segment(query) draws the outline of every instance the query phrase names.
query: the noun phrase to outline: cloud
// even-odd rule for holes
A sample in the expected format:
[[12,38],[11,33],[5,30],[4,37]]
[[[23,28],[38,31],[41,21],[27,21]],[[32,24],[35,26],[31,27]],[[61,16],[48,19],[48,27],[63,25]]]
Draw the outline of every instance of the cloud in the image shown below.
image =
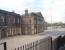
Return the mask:
[[65,0],[0,0],[0,8],[5,10],[12,11],[14,10],[16,13],[23,14],[25,9],[28,9],[30,13],[31,12],[34,11],[34,12],[41,11],[44,17],[47,22],[60,22],[60,21],[64,22],[65,20],[64,21],[65,17]]
[[65,18],[64,17],[65,15],[64,14],[65,10],[64,12],[65,8],[65,0],[49,0],[49,2],[45,1],[44,4],[45,2],[44,10],[42,11],[43,15],[45,18],[47,22],[63,22]]

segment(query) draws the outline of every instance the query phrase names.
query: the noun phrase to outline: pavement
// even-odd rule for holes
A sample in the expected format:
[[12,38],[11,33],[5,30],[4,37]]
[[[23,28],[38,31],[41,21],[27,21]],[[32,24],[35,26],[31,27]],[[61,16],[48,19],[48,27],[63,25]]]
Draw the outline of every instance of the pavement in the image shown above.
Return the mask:
[[58,28],[54,29],[50,29],[46,30],[38,35],[48,35],[52,37],[52,40],[56,39],[57,37],[62,36],[62,38],[65,34],[65,28]]
[[[41,37],[37,35],[34,36],[34,35],[33,36],[26,36],[24,37],[24,36],[11,37],[11,38],[7,38],[7,39],[0,40],[0,44],[1,42],[7,42],[8,44],[7,45],[8,45],[7,47],[8,47],[9,50],[13,50],[10,47],[12,47],[14,49],[14,47],[16,48],[16,47],[18,47],[18,45],[20,46],[22,44],[24,45],[25,43],[29,43],[36,40],[36,39],[39,39]],[[54,39],[60,35],[62,35],[62,36],[65,35],[65,28],[48,29],[48,30],[46,30],[45,31],[39,34],[38,34],[43,36],[43,35],[49,35],[52,36],[53,39]],[[1,45],[1,48],[4,47]],[[15,40],[16,40],[16,43],[15,43]],[[14,46],[13,44],[15,44]],[[2,48],[1,50],[3,50]],[[37,38],[37,37],[39,37]],[[33,39],[35,39],[33,40]],[[16,44],[18,44],[16,45]],[[44,36],[45,37],[45,36]],[[34,38],[33,38],[34,37]],[[22,42],[21,41],[22,41]]]
[[57,29],[52,29],[46,30],[42,33],[40,33],[40,35],[44,35],[48,34],[52,36],[63,35],[65,35],[65,28],[55,28]]
[[[0,40],[0,43],[2,43],[6,42],[7,44],[7,50],[15,50],[15,48],[21,47],[21,46],[35,42],[38,40],[47,38],[48,36],[49,35],[44,36],[34,35],[22,35],[20,36],[12,37]],[[3,45],[0,45],[0,50],[4,50],[3,47]]]

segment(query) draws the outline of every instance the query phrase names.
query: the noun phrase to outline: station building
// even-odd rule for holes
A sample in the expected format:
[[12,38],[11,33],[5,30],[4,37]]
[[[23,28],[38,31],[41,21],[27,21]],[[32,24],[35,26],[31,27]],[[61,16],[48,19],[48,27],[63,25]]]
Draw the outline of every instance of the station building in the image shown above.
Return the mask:
[[25,14],[22,15],[22,26],[23,30],[22,31],[24,32],[21,32],[25,35],[26,33],[26,35],[30,35],[33,34],[31,35],[36,34],[43,32],[45,28],[45,24],[44,26],[45,22],[44,18],[41,13],[42,12],[34,12],[28,13],[28,10],[25,10]]

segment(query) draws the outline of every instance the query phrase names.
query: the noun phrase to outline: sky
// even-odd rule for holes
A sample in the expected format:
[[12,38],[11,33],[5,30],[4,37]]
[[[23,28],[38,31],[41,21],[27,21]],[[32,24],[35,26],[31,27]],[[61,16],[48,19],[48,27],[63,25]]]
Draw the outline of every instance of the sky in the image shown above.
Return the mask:
[[15,11],[17,13],[22,14],[20,15],[24,14],[24,10],[27,9],[29,10],[29,14],[31,12],[39,12],[39,10],[42,14],[46,22],[51,23],[60,22],[64,22],[65,24],[65,0],[0,0],[0,9],[10,11],[12,11],[10,12]]

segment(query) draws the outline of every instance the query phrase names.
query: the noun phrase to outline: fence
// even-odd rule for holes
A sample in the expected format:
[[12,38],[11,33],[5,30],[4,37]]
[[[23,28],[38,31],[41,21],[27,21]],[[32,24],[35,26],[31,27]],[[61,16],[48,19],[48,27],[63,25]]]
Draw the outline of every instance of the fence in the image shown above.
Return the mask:
[[51,38],[49,37],[50,38],[41,39],[34,41],[30,43],[25,44],[21,46],[20,46],[17,48],[11,49],[14,50],[51,50]]
[[0,43],[0,50],[7,50],[6,43],[5,41],[4,43]]
[[[0,47],[0,50],[51,50],[52,46],[51,48],[52,44],[51,45],[52,40],[50,39],[53,39],[49,36],[36,36],[38,37],[34,36],[30,37],[32,36],[24,36],[26,37],[23,36],[22,38],[18,37],[20,38],[16,37],[18,38],[14,38],[10,41],[9,42],[10,38],[7,42],[7,46],[6,43],[6,42],[0,44],[0,46],[3,48],[1,49]],[[13,43],[10,42],[13,40]],[[23,39],[24,37],[24,41]],[[23,40],[23,41],[22,42],[22,40]],[[13,44],[13,45],[12,46],[12,44]]]

